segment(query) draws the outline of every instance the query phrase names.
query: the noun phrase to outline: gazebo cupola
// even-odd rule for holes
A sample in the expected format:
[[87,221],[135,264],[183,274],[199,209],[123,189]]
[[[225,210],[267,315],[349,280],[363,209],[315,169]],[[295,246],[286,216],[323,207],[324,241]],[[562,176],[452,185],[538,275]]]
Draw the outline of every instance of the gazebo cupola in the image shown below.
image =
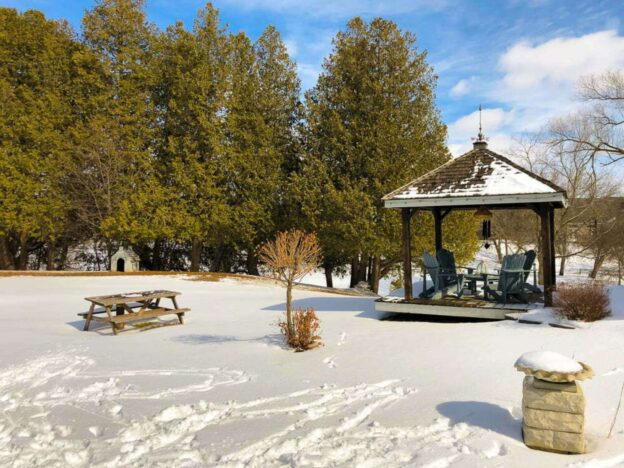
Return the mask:
[[435,245],[437,251],[443,247],[443,220],[452,210],[487,210],[532,209],[541,219],[540,251],[542,268],[544,275],[544,297],[546,306],[552,305],[552,291],[555,287],[554,210],[566,206],[567,202],[566,192],[555,184],[524,168],[505,157],[490,150],[480,128],[478,137],[473,144],[473,149],[395,190],[383,197],[385,207],[402,210],[405,299],[412,299],[412,269],[410,225],[414,213],[418,211],[431,211],[435,222]]

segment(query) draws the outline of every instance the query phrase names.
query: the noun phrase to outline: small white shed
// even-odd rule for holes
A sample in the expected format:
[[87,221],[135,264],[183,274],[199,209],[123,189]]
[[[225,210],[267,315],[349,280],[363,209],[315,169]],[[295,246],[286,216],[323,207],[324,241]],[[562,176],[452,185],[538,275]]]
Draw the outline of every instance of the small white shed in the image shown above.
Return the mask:
[[140,267],[140,257],[135,253],[131,247],[127,247],[121,246],[111,258],[111,271],[126,272],[130,272],[139,271]]

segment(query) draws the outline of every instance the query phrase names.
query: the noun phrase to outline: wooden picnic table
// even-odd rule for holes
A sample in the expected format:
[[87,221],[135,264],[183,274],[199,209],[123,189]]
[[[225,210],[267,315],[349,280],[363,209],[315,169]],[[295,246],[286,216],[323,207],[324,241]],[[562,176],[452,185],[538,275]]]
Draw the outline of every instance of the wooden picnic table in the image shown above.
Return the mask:
[[[182,325],[184,314],[191,309],[179,307],[176,298],[181,293],[167,290],[154,290],[111,295],[88,297],[84,299],[91,303],[89,312],[77,314],[85,318],[84,331],[88,330],[92,320],[110,324],[115,335],[119,330],[124,328],[125,323],[135,321],[155,318],[163,315],[176,314]],[[173,307],[167,308],[160,305],[162,298],[171,300]],[[95,306],[100,306],[104,309],[96,311]]]

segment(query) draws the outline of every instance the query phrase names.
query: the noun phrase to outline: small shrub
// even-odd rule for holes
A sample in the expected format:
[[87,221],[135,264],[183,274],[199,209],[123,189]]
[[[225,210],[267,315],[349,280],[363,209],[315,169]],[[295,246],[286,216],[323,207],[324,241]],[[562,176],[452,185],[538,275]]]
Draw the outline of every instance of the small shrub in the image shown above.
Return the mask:
[[288,325],[287,320],[283,320],[278,323],[282,333],[285,335],[287,343],[297,351],[303,351],[311,349],[321,345],[320,336],[317,334],[320,329],[320,322],[313,308],[295,309],[293,316],[293,327],[294,333],[291,335],[289,331],[290,327]]
[[558,315],[566,319],[590,322],[602,319],[610,315],[610,303],[608,293],[604,285],[598,282],[585,282],[583,283],[563,283],[557,287],[557,291],[554,298],[554,308]]

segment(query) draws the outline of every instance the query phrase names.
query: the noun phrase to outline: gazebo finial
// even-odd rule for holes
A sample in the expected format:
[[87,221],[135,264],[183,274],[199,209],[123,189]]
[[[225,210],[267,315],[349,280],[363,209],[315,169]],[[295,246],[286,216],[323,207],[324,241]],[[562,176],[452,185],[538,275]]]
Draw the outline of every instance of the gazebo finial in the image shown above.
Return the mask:
[[482,107],[480,103],[479,108],[479,127],[478,140],[484,140],[484,136],[482,132]]
[[483,133],[482,126],[482,107],[480,103],[478,110],[479,110],[479,131],[476,139],[472,139],[474,140],[473,146],[475,149],[478,148],[486,148],[487,146],[487,139]]

